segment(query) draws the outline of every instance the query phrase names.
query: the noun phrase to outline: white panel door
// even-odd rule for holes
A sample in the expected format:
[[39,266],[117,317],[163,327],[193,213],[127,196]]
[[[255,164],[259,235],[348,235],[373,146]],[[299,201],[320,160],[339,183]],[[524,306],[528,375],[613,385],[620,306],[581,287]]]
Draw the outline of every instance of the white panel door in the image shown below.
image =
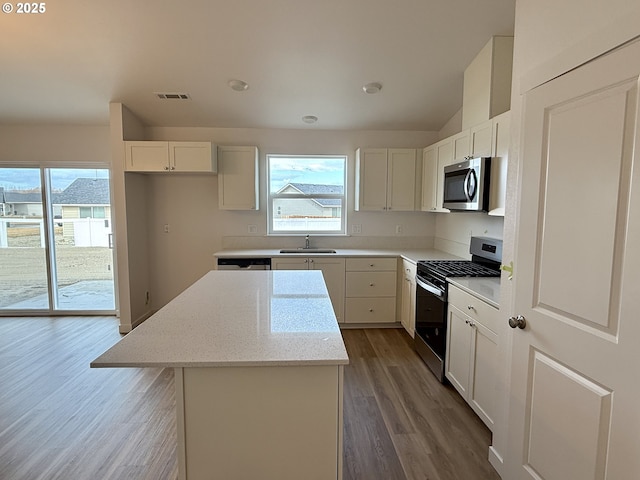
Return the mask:
[[637,366],[640,361],[640,184],[638,108],[638,83],[640,71],[640,42],[636,42],[528,92],[524,100],[521,191],[515,271],[515,313],[526,317],[526,328],[511,330],[513,340],[509,421],[509,443],[505,464],[504,479],[578,480],[587,479],[631,480],[640,478],[640,408],[640,385]]

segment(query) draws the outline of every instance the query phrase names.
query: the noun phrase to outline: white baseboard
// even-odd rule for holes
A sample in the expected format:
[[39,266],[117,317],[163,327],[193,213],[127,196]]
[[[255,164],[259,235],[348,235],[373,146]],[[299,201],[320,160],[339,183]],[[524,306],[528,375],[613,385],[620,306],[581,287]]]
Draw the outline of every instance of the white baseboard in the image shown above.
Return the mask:
[[502,479],[502,475],[504,464],[502,456],[495,450],[494,446],[489,446],[489,456],[488,458],[490,463],[494,468]]
[[147,319],[156,312],[153,311],[147,311],[142,315],[135,320],[130,324],[126,324],[120,323],[119,327],[119,331],[122,335],[128,333]]

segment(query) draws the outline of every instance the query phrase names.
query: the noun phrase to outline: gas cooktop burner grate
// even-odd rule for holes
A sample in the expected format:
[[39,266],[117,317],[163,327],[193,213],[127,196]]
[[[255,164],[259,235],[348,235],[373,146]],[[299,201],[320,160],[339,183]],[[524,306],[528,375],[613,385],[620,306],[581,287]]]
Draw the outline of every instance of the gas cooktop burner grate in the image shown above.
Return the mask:
[[495,277],[500,275],[499,270],[493,269],[471,261],[459,260],[430,260],[419,262],[419,265],[424,269],[432,273],[440,275],[444,277],[462,277],[466,276],[481,277]]

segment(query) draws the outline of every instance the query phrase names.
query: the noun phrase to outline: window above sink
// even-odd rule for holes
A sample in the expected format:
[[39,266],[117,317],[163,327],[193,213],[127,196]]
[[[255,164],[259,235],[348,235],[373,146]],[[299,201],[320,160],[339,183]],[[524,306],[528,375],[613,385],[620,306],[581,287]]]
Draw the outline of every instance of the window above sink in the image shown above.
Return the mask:
[[[267,154],[268,191],[268,234],[289,234],[346,234],[346,156],[335,155],[307,156],[283,155]],[[292,248],[287,253],[304,253]],[[331,250],[322,253],[336,253]],[[316,251],[307,253],[320,253]]]

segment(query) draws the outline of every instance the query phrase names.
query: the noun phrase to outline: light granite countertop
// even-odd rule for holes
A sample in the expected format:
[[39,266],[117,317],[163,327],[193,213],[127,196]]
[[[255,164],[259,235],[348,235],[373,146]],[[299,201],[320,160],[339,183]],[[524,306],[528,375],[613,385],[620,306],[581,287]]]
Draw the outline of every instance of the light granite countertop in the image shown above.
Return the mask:
[[[320,254],[308,252],[307,256],[352,257],[400,257],[415,263],[421,260],[460,260],[461,257],[435,249],[338,249],[335,254]],[[469,293],[499,309],[500,291],[500,278],[457,277],[448,279],[450,283],[455,284]],[[235,250],[223,250],[215,253],[214,258],[265,258],[306,256],[304,253],[284,254],[280,253],[279,249],[239,249]]]
[[499,309],[500,295],[500,277],[490,277],[486,278],[482,277],[454,277],[446,279],[449,283],[456,286],[470,294],[494,307]]
[[401,257],[415,263],[420,260],[437,260],[460,259],[460,257],[439,250],[431,249],[417,249],[405,250],[383,249],[341,249],[337,248],[335,253],[321,254],[310,252],[305,252],[289,254],[282,254],[279,249],[251,249],[223,250],[215,253],[213,257],[220,258],[262,258],[285,257],[323,256],[334,257]]
[[348,357],[321,271],[211,271],[178,296],[91,363],[91,367],[182,367],[336,365],[348,364]]

